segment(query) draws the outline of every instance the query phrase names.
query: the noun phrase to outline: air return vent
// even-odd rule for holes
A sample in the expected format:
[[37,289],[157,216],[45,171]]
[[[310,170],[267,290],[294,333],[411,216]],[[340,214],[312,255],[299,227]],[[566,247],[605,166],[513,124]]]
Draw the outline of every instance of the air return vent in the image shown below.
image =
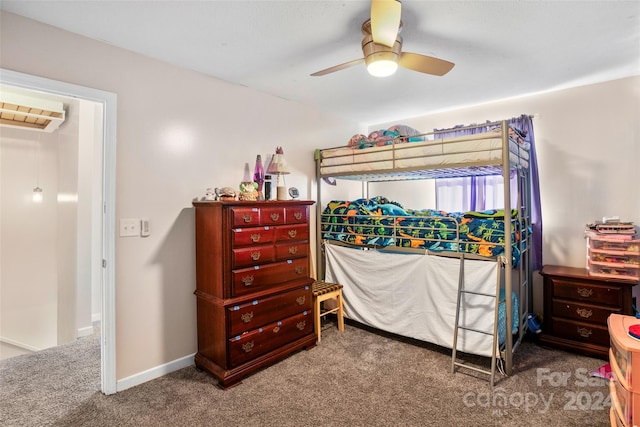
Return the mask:
[[65,111],[62,102],[14,93],[3,90],[0,94],[0,126],[11,127],[48,132],[52,132],[58,128],[65,120]]

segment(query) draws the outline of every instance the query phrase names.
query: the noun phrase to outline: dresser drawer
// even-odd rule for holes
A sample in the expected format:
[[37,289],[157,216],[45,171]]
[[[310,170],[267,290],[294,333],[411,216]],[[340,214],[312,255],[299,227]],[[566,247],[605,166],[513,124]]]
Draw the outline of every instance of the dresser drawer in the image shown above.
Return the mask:
[[275,249],[273,245],[261,245],[235,249],[232,250],[232,264],[233,268],[270,263],[274,261]]
[[277,241],[309,240],[309,226],[306,224],[300,224],[298,225],[288,225],[277,227],[275,232],[275,236]]
[[263,327],[232,337],[229,341],[229,354],[231,366],[237,366],[247,361],[257,357],[283,345],[305,336],[313,331],[313,317],[310,311],[289,317],[277,322],[271,323]]
[[274,240],[274,229],[270,227],[252,227],[248,228],[237,228],[232,230],[232,244],[234,247],[260,244],[272,243]]
[[284,224],[285,222],[285,209],[282,207],[271,207],[269,208],[260,208],[260,217],[261,219],[260,224],[263,225],[268,226]]
[[285,211],[286,213],[286,223],[290,224],[307,223],[309,218],[308,217],[308,208],[305,206],[301,206],[299,207],[287,207]]
[[586,304],[579,302],[575,302],[567,300],[553,300],[553,312],[554,316],[559,316],[578,320],[586,322],[591,322],[602,325],[605,325],[610,314],[615,313],[620,313],[622,309],[611,308]]
[[295,258],[305,257],[308,255],[308,251],[309,243],[306,241],[295,241],[297,242],[290,243],[276,244],[276,260],[285,260]]
[[577,322],[553,317],[553,335],[575,341],[606,346],[609,346],[610,338],[606,325],[599,325],[582,322]]
[[230,335],[235,336],[243,332],[254,329],[275,321],[284,317],[288,317],[306,310],[310,312],[312,307],[312,298],[310,285],[273,296],[256,300],[240,305],[232,306],[228,307]]
[[584,283],[560,279],[554,279],[553,285],[553,296],[557,298],[566,298],[588,302],[599,305],[604,304],[619,307],[621,306],[621,299],[622,295],[620,287],[598,285],[596,284]]
[[298,279],[309,277],[308,258],[300,258],[291,260],[247,268],[234,270],[232,272],[232,290],[233,296],[240,296],[281,283]]
[[232,227],[241,227],[256,226],[260,225],[260,210],[255,207],[233,207],[230,209],[232,217]]

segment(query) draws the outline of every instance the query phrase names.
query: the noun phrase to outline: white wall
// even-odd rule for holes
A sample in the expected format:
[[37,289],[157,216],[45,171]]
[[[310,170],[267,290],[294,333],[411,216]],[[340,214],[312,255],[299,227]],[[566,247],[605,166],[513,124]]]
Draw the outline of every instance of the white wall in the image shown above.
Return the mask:
[[75,199],[77,206],[77,219],[76,230],[77,238],[76,303],[75,321],[79,335],[87,335],[93,332],[92,321],[101,319],[101,294],[102,252],[101,245],[102,233],[101,228],[102,222],[102,154],[99,148],[102,146],[102,118],[103,108],[101,104],[83,100],[78,100],[79,113],[78,134],[78,160],[77,171],[78,177],[77,194],[69,194],[68,201],[63,203],[70,203]]
[[[21,130],[0,128],[1,173],[0,184],[2,188],[0,206],[2,212],[0,228],[2,255],[0,262],[0,304],[0,337],[7,342],[33,350],[57,345],[58,284],[57,235],[57,154],[56,137],[52,135]],[[32,190],[37,184],[43,189],[43,203],[32,203]]]
[[481,123],[487,120],[501,120],[525,114],[535,114],[534,127],[538,160],[543,224],[543,263],[581,267],[585,265],[586,250],[583,231],[586,224],[604,216],[618,215],[624,220],[640,224],[640,191],[636,188],[640,153],[640,77],[632,77],[609,82],[507,100],[451,111],[371,126],[371,129],[385,128],[396,123],[404,123],[426,133],[436,128],[447,128],[459,124]]
[[77,198],[79,177],[78,176],[78,151],[80,112],[76,102],[67,111],[65,124],[53,135],[58,151],[57,171],[58,187],[57,195],[50,195],[56,198],[57,206],[57,241],[58,289],[58,343],[69,342],[76,338],[76,299],[78,236],[78,207]]
[[[100,208],[93,206],[91,197],[94,173],[101,176],[101,164],[96,170],[92,161],[95,142],[96,117],[103,107],[94,103],[66,100],[67,119],[54,134],[11,128],[0,128],[0,174],[1,179],[0,204],[1,219],[0,232],[2,250],[0,260],[0,339],[31,350],[41,349],[65,343],[92,332],[92,264],[91,249],[96,242],[100,248],[100,229],[96,240],[92,233],[92,210],[98,209],[97,217],[101,217]],[[42,203],[32,203],[32,189],[37,185],[43,188],[44,199]],[[100,301],[100,280],[98,276],[96,298]],[[101,273],[101,266],[97,265],[97,274]],[[84,112],[79,108],[84,103]]]
[[254,163],[256,155],[274,153],[276,146],[282,146],[292,173],[287,176],[287,185],[299,187],[302,199],[315,197],[313,149],[348,139],[358,124],[323,114],[310,108],[163,63],[11,14],[3,12],[0,24],[0,67],[116,93],[118,97],[117,131],[116,214],[118,218],[150,218],[152,234],[147,238],[118,238],[116,244],[116,377],[123,379],[196,352],[194,221],[191,203],[193,198],[203,196],[206,187],[237,186],[242,179],[244,163]]

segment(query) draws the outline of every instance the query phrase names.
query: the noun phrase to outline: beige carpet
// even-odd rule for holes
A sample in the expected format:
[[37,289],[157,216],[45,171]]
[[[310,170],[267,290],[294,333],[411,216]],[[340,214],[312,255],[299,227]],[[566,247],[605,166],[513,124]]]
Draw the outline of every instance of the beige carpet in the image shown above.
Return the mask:
[[[501,378],[492,393],[487,380],[460,373],[450,374],[450,350],[408,340],[399,339],[348,324],[344,334],[338,333],[332,324],[324,325],[322,344],[308,351],[302,351],[245,379],[243,383],[226,391],[220,390],[209,375],[190,367],[111,396],[104,396],[99,391],[99,349],[96,337],[85,338],[72,345],[0,362],[0,425],[7,426],[321,426],[608,426],[609,396],[606,380],[588,377],[587,370],[598,368],[604,361],[563,352],[543,349],[527,341],[515,355],[515,373],[509,378]],[[488,364],[488,359],[470,358],[475,362]]]

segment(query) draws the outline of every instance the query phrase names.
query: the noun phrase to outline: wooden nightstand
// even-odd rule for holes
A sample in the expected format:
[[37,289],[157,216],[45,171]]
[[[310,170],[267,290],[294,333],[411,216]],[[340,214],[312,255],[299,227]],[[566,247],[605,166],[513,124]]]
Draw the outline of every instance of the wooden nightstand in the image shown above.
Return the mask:
[[610,340],[607,324],[607,319],[611,313],[633,315],[632,300],[632,288],[638,282],[625,280],[590,276],[585,268],[545,265],[540,273],[544,278],[544,317],[539,342],[543,345],[574,351],[578,353],[608,359]]

